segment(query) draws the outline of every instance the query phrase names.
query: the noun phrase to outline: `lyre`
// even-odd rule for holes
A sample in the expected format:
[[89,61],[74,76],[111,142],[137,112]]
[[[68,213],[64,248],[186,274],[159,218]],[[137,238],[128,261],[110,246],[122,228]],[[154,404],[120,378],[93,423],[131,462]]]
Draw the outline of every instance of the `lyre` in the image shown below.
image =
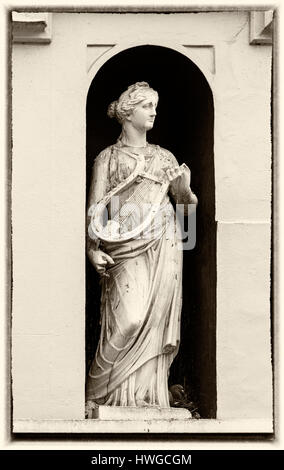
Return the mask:
[[[125,242],[139,237],[150,225],[158,211],[161,203],[168,190],[170,182],[167,177],[159,179],[149,172],[144,171],[145,159],[143,155],[132,154],[124,149],[119,148],[121,151],[136,160],[136,166],[133,172],[123,181],[110,191],[95,205],[90,207],[88,213],[91,219],[88,229],[89,236],[93,239],[99,239],[104,242],[111,243]],[[115,208],[113,204],[118,196],[135,183],[138,183],[134,191],[124,202],[120,208]],[[146,202],[151,192],[151,198],[154,203]],[[145,209],[141,215],[141,207]],[[117,207],[120,207],[118,202]]]

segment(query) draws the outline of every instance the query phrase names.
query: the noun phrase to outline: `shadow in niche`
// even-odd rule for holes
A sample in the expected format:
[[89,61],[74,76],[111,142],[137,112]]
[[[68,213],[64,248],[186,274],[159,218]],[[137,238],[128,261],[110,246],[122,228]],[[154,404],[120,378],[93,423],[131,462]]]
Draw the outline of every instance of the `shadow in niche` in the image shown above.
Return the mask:
[[[194,250],[184,252],[183,287],[183,301],[180,350],[170,369],[169,385],[182,384],[192,400],[197,403],[199,412],[202,418],[216,418],[216,235],[215,212],[214,162],[213,147],[214,108],[211,90],[203,74],[193,62],[180,53],[168,48],[157,46],[138,46],[119,53],[107,61],[100,69],[91,84],[87,100],[87,160],[86,164],[87,178],[87,197],[89,189],[92,165],[96,155],[107,146],[115,142],[120,132],[121,126],[114,120],[110,120],[106,114],[109,103],[117,98],[129,85],[138,81],[147,81],[159,94],[159,101],[154,129],[148,133],[148,141],[157,144],[173,152],[180,164],[184,161],[190,167],[192,174],[192,189],[197,194],[199,201],[197,212],[197,241]],[[100,301],[99,278],[87,258],[86,265],[86,367],[88,372],[99,337],[99,315]]]

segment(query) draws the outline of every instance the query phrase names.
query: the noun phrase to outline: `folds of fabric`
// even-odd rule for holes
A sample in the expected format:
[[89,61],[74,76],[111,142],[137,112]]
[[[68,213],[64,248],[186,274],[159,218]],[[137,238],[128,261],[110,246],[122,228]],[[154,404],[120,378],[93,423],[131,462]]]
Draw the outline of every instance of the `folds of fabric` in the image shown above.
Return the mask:
[[87,385],[87,399],[97,400],[104,399],[106,404],[137,406],[142,402],[169,407],[167,383],[169,367],[178,350],[180,335],[182,251],[178,249],[178,239],[168,236],[164,226],[160,238],[148,240],[135,240],[122,245],[108,247],[108,253],[113,257],[115,264],[108,272],[111,277],[103,279],[101,307],[101,335],[95,358],[90,370]]
[[[180,240],[175,225],[168,231],[171,219],[175,217],[174,211],[167,194],[162,202],[160,212],[142,237],[128,242],[118,244],[114,243],[106,244],[101,248],[111,256],[115,264],[108,269],[109,278],[102,278],[101,315],[101,330],[100,339],[87,381],[86,399],[101,404],[123,406],[134,406],[157,405],[169,408],[168,389],[168,377],[170,365],[178,351],[180,338],[180,319],[182,300],[182,251],[179,246]],[[110,190],[126,178],[133,170],[133,161],[119,149],[119,143],[104,150],[96,160],[91,191],[90,204],[95,204]],[[169,152],[157,146],[147,145],[145,158],[146,164],[145,171],[152,172],[155,177],[161,177],[167,169],[178,165],[175,157]],[[127,196],[134,188],[129,188]]]

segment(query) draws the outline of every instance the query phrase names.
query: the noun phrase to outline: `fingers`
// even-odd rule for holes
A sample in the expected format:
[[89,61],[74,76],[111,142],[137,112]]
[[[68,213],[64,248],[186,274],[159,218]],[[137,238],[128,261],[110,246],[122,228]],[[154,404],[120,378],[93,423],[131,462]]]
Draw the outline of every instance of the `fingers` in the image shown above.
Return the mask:
[[107,254],[105,252],[104,254],[102,254],[99,264],[97,261],[96,265],[96,269],[98,273],[102,276],[106,276],[109,277],[109,276],[106,272],[106,268],[107,264],[109,264],[113,265],[114,263],[113,259]]
[[106,271],[105,267],[104,269],[96,271],[100,274],[101,277],[105,277],[109,278],[110,276],[111,275],[107,272]]
[[95,266],[96,271],[101,275],[104,275],[106,272],[106,268],[107,262],[105,261],[101,261],[98,265],[98,262]]
[[110,274],[106,272],[105,272],[100,275],[103,277],[110,278]]
[[105,253],[103,256],[103,260],[105,260],[105,264],[108,263],[113,265],[114,263],[113,259],[107,254]]
[[105,274],[106,270],[106,268],[102,266],[97,266],[96,268],[97,272],[101,275]]
[[107,272],[105,267],[101,266],[97,266],[96,269],[96,270],[100,276],[105,277],[110,277],[110,274]]
[[168,177],[169,181],[172,181],[182,175],[183,171],[183,169],[179,167],[175,167],[167,170],[166,173]]
[[96,270],[100,276],[104,277],[108,277],[109,279],[110,275],[107,271],[106,273],[106,268],[102,266],[98,266],[97,265]]
[[181,169],[182,168],[186,171],[190,173],[191,173],[191,172],[188,166],[184,163],[181,165]]

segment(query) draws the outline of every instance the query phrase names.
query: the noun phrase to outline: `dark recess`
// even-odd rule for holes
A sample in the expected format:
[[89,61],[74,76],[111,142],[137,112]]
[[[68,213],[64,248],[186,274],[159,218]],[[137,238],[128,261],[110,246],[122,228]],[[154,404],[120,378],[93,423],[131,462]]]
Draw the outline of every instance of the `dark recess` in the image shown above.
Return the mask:
[[[87,198],[94,158],[105,147],[115,142],[120,132],[120,125],[106,116],[108,104],[117,98],[129,85],[138,81],[146,81],[160,94],[155,127],[148,135],[148,141],[171,150],[180,163],[186,162],[192,171],[192,188],[199,198],[197,213],[197,242],[194,250],[184,252],[183,303],[180,350],[170,369],[169,384],[183,384],[192,400],[196,401],[202,418],[216,418],[216,238],[214,164],[213,145],[214,109],[212,93],[207,81],[198,67],[184,55],[169,48],[145,45],[128,49],[118,54],[105,63],[97,73],[90,87],[87,102],[87,158],[86,162],[87,182]],[[87,258],[86,263],[86,366],[87,372],[94,355],[99,336],[99,312],[100,298],[99,279]]]

